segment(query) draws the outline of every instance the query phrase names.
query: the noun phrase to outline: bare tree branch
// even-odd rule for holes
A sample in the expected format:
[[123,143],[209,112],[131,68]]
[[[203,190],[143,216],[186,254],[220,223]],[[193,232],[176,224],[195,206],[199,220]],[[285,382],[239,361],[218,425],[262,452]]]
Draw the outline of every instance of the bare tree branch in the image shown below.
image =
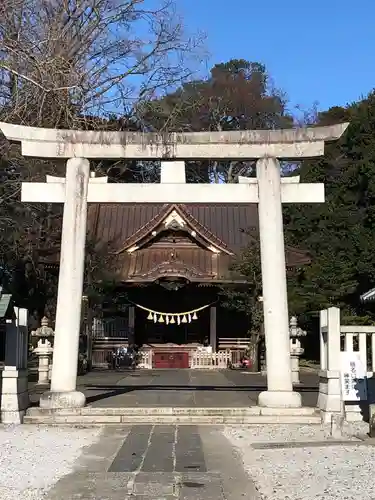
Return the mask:
[[46,126],[47,116],[51,126],[72,128],[77,125],[75,116],[88,114],[105,115],[122,113],[141,99],[145,100],[156,95],[159,90],[165,91],[180,83],[190,76],[198,59],[201,37],[190,38],[185,35],[182,21],[179,17],[173,0],[161,0],[157,2],[149,0],[65,0],[61,2],[46,0],[4,0],[0,6],[0,103],[7,112],[7,118],[11,121]]
[[[1,0],[0,5],[0,121],[36,126],[79,129],[138,130],[143,126],[132,117],[138,104],[178,86],[193,73],[200,58],[201,36],[191,38],[186,34],[174,0]],[[18,146],[0,138],[0,272],[16,272],[19,294],[29,299],[26,307],[35,308],[41,296],[50,294],[56,280],[50,279],[42,263],[49,261],[51,249],[58,248],[61,235],[61,221],[62,207],[58,205],[24,204],[20,202],[20,181],[43,181],[46,174],[65,175],[65,164],[60,160],[48,161],[23,157]],[[104,161],[92,163],[92,168],[102,173],[109,173],[112,179],[137,177],[152,178],[155,174],[154,166],[145,165],[137,171],[132,163]]]

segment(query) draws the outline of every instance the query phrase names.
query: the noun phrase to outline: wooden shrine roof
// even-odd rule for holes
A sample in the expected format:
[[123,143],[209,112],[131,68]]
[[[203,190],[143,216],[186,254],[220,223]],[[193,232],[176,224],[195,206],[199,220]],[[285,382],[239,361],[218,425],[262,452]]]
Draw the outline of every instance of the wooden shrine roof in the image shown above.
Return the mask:
[[[244,282],[243,278],[233,275],[229,268],[235,257],[246,245],[251,237],[258,234],[258,219],[257,206],[248,204],[244,205],[207,204],[201,203],[192,205],[150,204],[129,205],[101,204],[90,205],[88,211],[88,232],[91,239],[107,246],[114,255],[113,263],[118,279],[124,282],[152,282],[164,276],[182,277],[197,282]],[[295,248],[286,247],[287,267],[298,267],[311,262],[307,254]],[[166,230],[165,219],[173,212],[185,222],[185,227],[172,230]]]

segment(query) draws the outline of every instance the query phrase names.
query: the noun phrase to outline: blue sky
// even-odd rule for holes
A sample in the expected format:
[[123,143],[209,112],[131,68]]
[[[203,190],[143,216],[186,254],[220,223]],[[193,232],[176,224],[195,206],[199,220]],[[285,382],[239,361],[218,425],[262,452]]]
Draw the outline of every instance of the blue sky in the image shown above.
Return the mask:
[[286,92],[292,102],[292,106],[299,105],[306,110],[316,100],[321,110],[333,105],[344,105],[366,95],[375,85],[375,0],[267,0],[263,1],[255,0],[179,0],[186,25],[189,30],[203,29],[207,36],[207,47],[211,55],[210,63],[223,62],[233,58],[241,58],[264,63],[276,84]]

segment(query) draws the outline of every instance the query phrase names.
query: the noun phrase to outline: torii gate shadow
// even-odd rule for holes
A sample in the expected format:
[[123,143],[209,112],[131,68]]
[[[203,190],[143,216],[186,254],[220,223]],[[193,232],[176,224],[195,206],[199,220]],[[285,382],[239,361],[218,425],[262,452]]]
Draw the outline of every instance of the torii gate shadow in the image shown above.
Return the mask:
[[[120,386],[109,384],[104,385],[98,384],[88,384],[84,386],[87,397],[87,404],[91,404],[98,401],[139,391],[142,392],[153,392],[157,391],[164,392],[170,392],[174,391],[179,392],[205,392],[248,393],[249,399],[253,399],[257,397],[258,393],[267,389],[266,384],[257,385],[235,386],[201,385],[135,385]],[[314,397],[307,398],[312,401],[317,397],[317,386],[296,386],[296,390],[303,394],[309,394]],[[87,391],[93,391],[104,391],[104,393],[93,395],[87,395]],[[316,403],[312,402],[309,404],[305,406],[315,406]],[[173,407],[173,402],[171,399],[171,404]]]
[[[96,370],[78,378],[78,390],[85,393],[88,405],[97,403],[101,406],[115,407],[150,406],[169,406],[224,407],[247,406],[256,404],[258,394],[267,389],[266,377],[260,374],[242,373],[231,370],[222,370],[220,377],[225,376],[224,380],[216,380],[212,379],[215,374],[211,372],[201,375],[198,370],[175,370],[130,371],[112,372]],[[295,390],[301,393],[304,406],[314,407],[317,403],[318,391],[318,376],[309,374],[301,374],[301,384],[295,385]],[[42,388],[30,383],[31,406],[38,405],[40,396],[48,387]],[[153,397],[151,393],[157,393],[157,398]],[[189,374],[194,376],[195,380],[190,378]]]

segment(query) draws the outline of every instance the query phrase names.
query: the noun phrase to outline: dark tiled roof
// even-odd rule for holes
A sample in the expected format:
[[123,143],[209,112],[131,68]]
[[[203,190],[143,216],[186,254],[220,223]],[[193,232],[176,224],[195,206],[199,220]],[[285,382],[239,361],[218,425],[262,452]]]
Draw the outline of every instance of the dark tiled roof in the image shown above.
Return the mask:
[[[185,219],[214,245],[237,254],[245,247],[251,237],[251,233],[258,235],[258,217],[257,206],[249,204],[233,205],[200,203],[191,205],[154,204],[134,205],[97,204],[89,206],[88,217],[88,232],[95,240],[110,246],[112,252],[117,253],[116,266],[120,279],[135,281],[151,281],[162,269],[171,273],[176,265],[182,275],[184,266],[189,267],[191,276],[198,281],[207,281],[228,278],[231,259],[226,254],[215,255],[210,251],[201,248],[178,250],[179,256],[173,265],[168,256],[170,250],[150,247],[139,250],[130,255],[124,249],[134,245],[154,229],[172,209],[177,208]],[[306,253],[291,247],[286,247],[287,267],[298,267],[310,261]]]
[[[162,204],[129,205],[125,204],[118,205],[114,204],[98,204],[89,206],[88,219],[89,231],[93,237],[105,242],[111,242],[119,250],[124,248],[125,244],[136,232],[140,233],[145,226],[151,227],[153,222],[157,221],[161,212],[164,214],[168,212],[171,206]],[[187,212],[205,229],[232,250],[237,251],[245,246],[248,241],[248,237],[245,233],[248,229],[257,231],[258,225],[257,206],[248,204],[244,205],[195,204],[193,205],[183,205],[182,209]]]
[[187,223],[191,230],[194,230],[203,240],[225,252],[232,253],[228,249],[228,245],[223,240],[219,238],[205,225],[204,225],[192,215],[191,211],[184,205],[165,204],[161,208],[158,214],[124,241],[123,246],[120,251],[127,249],[134,245],[138,244],[155,229],[157,229],[163,221],[172,211],[176,211]]

